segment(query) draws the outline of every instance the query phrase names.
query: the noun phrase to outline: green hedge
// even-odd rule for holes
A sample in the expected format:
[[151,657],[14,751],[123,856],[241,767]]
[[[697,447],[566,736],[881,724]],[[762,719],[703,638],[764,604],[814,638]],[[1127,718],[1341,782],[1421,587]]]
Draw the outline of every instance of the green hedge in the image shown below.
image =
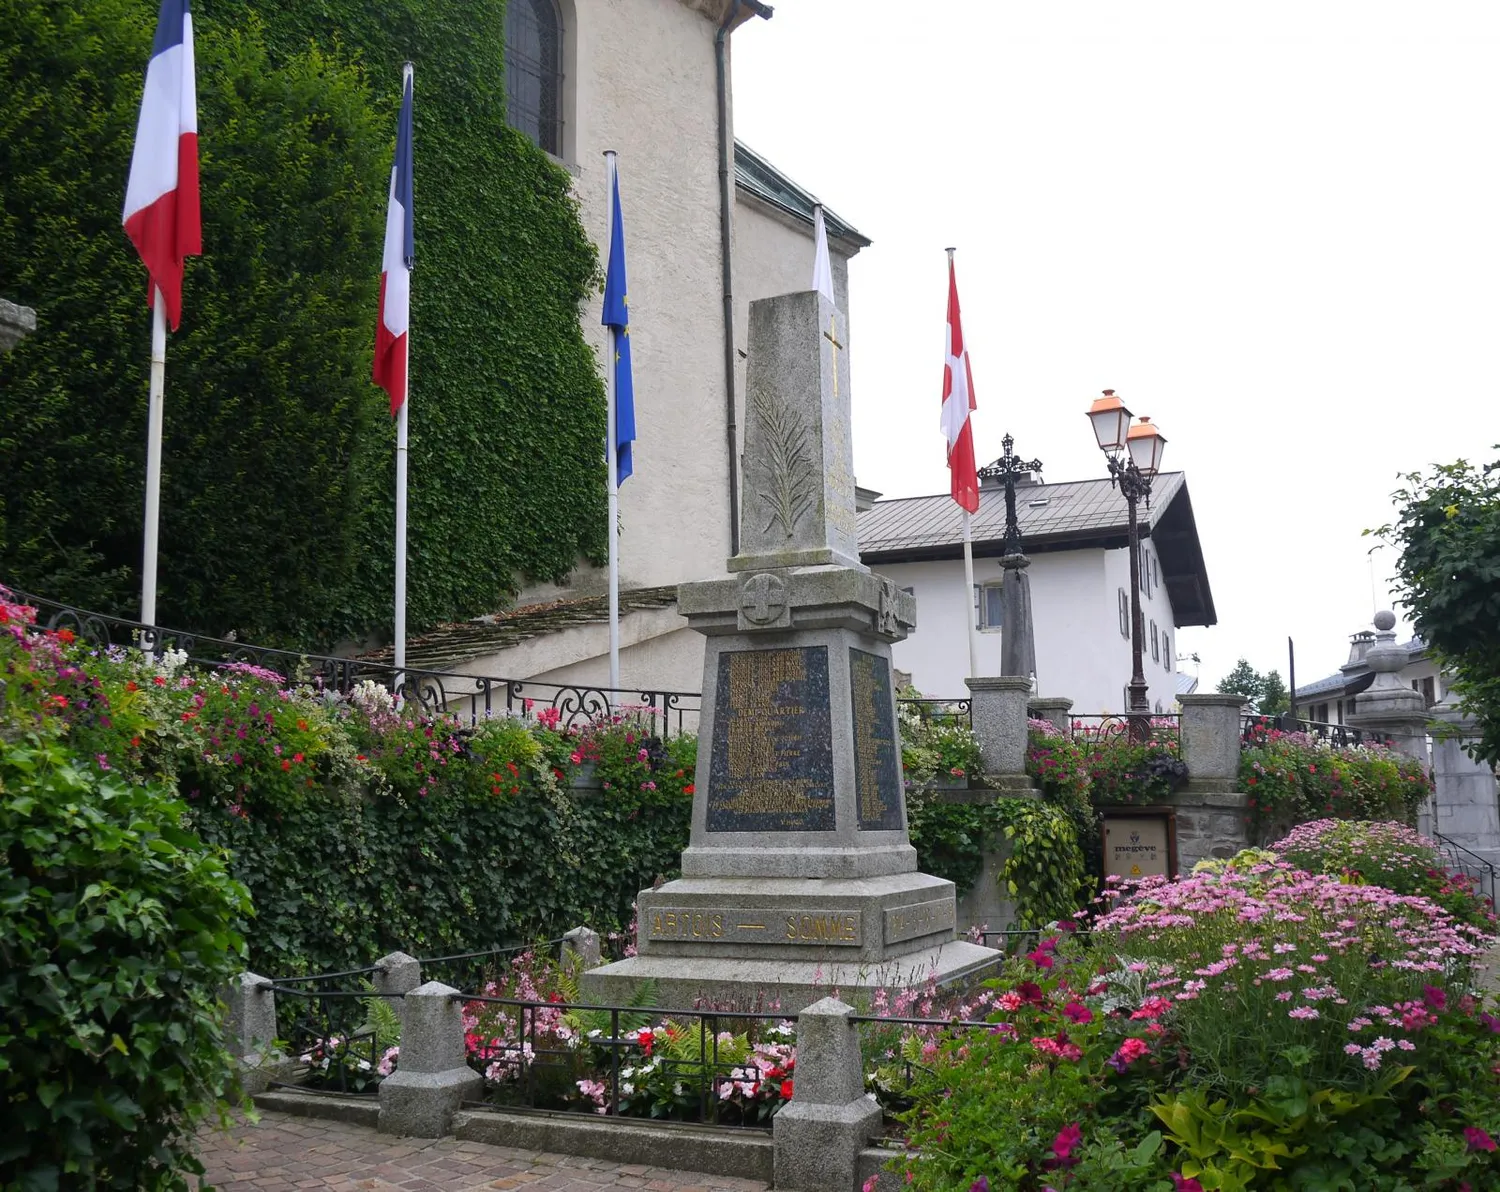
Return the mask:
[[195,1126],[217,1108],[224,1111],[233,1076],[222,1035],[218,990],[244,965],[240,923],[250,908],[244,888],[229,877],[221,854],[182,829],[183,806],[159,786],[128,782],[63,749],[48,728],[24,734],[7,711],[0,729],[0,1117],[8,1127],[0,1136],[0,1187],[33,1190],[72,1188],[150,1189],[187,1187],[178,1173],[202,1170],[191,1157]]
[[[205,255],[188,262],[183,332],[170,339],[165,414],[159,617],[167,624],[303,645],[391,624],[394,429],[369,373],[399,65],[409,56],[417,65],[409,613],[413,626],[495,610],[523,573],[552,580],[604,550],[603,392],[577,310],[597,282],[597,257],[579,222],[567,172],[504,124],[502,0],[201,0],[196,6]],[[0,62],[9,83],[0,128],[0,295],[38,308],[39,332],[0,362],[11,415],[0,441],[0,465],[12,479],[0,501],[0,566],[10,581],[84,606],[134,614],[138,589],[149,331],[144,275],[118,224],[155,7],[135,0],[0,0]]]

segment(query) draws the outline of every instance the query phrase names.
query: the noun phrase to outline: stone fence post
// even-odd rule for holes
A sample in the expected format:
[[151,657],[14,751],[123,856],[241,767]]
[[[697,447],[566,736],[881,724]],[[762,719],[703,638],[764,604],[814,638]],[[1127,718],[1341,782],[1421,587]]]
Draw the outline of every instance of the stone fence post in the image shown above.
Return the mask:
[[245,971],[232,981],[224,994],[229,1012],[225,1035],[225,1047],[238,1061],[241,1083],[246,1093],[253,1094],[264,1091],[271,1080],[280,1074],[280,1058],[270,1052],[276,1036],[276,1002],[271,980],[256,974]]
[[601,938],[598,933],[585,926],[578,926],[564,933],[560,954],[560,960],[566,967],[576,967],[586,971],[600,966],[602,959]]
[[378,1129],[383,1133],[433,1138],[447,1134],[452,1118],[464,1099],[477,1095],[483,1086],[482,1076],[467,1066],[461,1006],[455,988],[436,982],[427,982],[406,994],[401,1050],[397,1070],[380,1083]]
[[970,691],[971,723],[990,785],[999,790],[1031,790],[1031,783],[1025,772],[1027,737],[1027,706],[1031,689],[1030,678],[1022,676],[967,678],[966,683]]
[[376,971],[372,979],[376,993],[390,999],[397,1016],[404,1026],[406,1009],[403,996],[421,985],[420,964],[416,958],[398,951],[386,955],[376,962]]
[[874,1099],[864,1093],[860,1045],[855,1025],[850,1021],[855,1009],[829,996],[801,1011],[797,1021],[797,1055],[793,1098],[773,1118],[774,1188],[802,1192],[855,1192],[860,1153],[879,1129],[883,1113]]
[[1195,790],[1233,792],[1238,789],[1240,769],[1242,696],[1235,694],[1206,693],[1181,696],[1180,742],[1182,759],[1188,768],[1189,780]]
[[1049,721],[1058,734],[1066,738],[1072,738],[1072,724],[1070,712],[1074,701],[1063,697],[1032,698],[1028,703],[1028,717]]
[[1371,686],[1356,699],[1356,711],[1345,716],[1348,725],[1389,737],[1395,749],[1417,759],[1424,767],[1430,764],[1427,746],[1428,714],[1423,696],[1400,679],[1399,673],[1409,662],[1409,654],[1395,640],[1395,615],[1389,611],[1381,611],[1375,615],[1376,641],[1365,654],[1365,662],[1375,674]]

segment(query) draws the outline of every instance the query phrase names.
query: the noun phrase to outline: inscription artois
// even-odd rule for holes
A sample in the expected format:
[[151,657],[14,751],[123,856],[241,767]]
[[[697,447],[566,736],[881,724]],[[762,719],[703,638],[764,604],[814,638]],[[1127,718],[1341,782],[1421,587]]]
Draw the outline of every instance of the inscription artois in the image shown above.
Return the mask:
[[859,946],[861,942],[861,912],[846,910],[741,910],[689,907],[651,907],[643,917],[648,940],[712,943],[745,943],[773,945]]
[[941,899],[886,909],[884,913],[884,940],[886,944],[894,944],[915,938],[940,932],[951,933],[956,925],[956,907],[954,898]]
[[705,822],[708,832],[788,832],[833,831],[835,824],[828,656],[825,646],[786,649],[725,652],[719,656],[714,708],[714,721]]

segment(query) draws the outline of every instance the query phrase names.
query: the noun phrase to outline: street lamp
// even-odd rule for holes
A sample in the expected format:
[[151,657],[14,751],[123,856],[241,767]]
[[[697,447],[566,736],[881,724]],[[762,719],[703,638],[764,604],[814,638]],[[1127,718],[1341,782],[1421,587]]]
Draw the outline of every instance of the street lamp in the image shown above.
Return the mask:
[[1105,455],[1112,483],[1126,497],[1129,513],[1128,528],[1132,655],[1132,675],[1128,688],[1130,740],[1143,743],[1150,735],[1148,690],[1143,671],[1143,620],[1140,602],[1140,575],[1138,502],[1145,500],[1148,510],[1152,480],[1160,469],[1165,439],[1148,417],[1131,424],[1131,413],[1112,390],[1105,390],[1102,397],[1095,400],[1087,413],[1099,446]]

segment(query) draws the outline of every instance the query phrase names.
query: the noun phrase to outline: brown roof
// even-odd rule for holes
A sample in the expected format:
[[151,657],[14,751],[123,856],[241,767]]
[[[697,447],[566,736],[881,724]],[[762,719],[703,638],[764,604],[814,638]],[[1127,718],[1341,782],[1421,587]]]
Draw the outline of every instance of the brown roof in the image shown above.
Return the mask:
[[[608,597],[600,596],[533,604],[463,622],[444,624],[407,640],[406,664],[416,670],[446,671],[458,668],[475,658],[492,654],[539,636],[575,626],[606,623],[608,618]],[[677,586],[673,585],[620,591],[620,614],[676,607]],[[370,660],[388,664],[394,661],[390,647],[366,656]]]

